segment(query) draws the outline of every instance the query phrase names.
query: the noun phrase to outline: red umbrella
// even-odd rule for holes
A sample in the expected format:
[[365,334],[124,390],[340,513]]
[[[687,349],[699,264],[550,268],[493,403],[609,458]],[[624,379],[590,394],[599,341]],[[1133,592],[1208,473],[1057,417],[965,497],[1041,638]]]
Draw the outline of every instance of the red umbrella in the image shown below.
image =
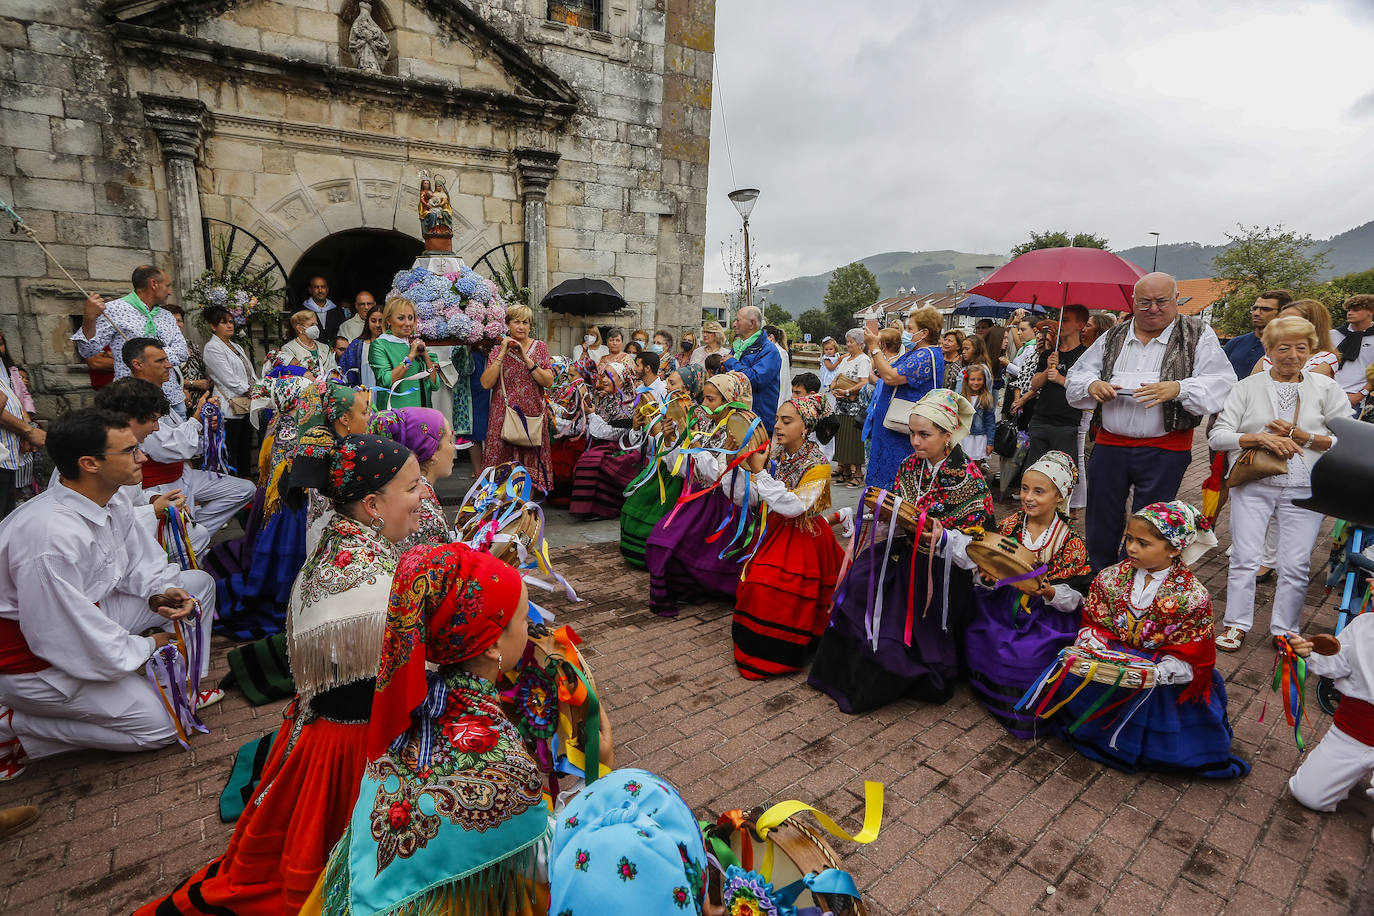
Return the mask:
[[1105,249],[1065,247],[1035,250],[1022,254],[991,274],[982,282],[967,291],[971,295],[982,295],[998,301],[1038,304],[1050,308],[1060,308],[1069,304],[1080,304],[1090,309],[1129,311],[1133,305],[1135,282],[1146,273],[1134,264]]

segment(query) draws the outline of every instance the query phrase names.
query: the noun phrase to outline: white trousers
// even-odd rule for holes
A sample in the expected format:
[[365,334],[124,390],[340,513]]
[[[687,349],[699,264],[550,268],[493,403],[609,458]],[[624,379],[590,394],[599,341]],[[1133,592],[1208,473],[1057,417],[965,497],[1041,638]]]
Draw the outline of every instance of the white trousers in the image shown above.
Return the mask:
[[[1289,781],[1290,792],[1299,803],[1314,810],[1326,812],[1333,811],[1339,802],[1345,799],[1352,788],[1362,780],[1369,780],[1374,772],[1374,748],[1354,739],[1333,725]],[[1365,792],[1374,800],[1374,785]]]
[[1321,514],[1294,506],[1292,501],[1310,496],[1309,488],[1279,487],[1261,480],[1245,484],[1230,491],[1232,547],[1226,597],[1225,627],[1237,627],[1249,633],[1254,623],[1255,576],[1263,558],[1265,536],[1270,519],[1275,519],[1278,531],[1277,582],[1269,630],[1271,634],[1297,633],[1309,580],[1310,557],[1323,519]]
[[193,519],[189,532],[192,546],[199,557],[208,548],[214,535],[240,510],[251,502],[256,492],[256,485],[251,481],[227,475],[186,468],[179,480],[146,488],[144,493],[159,494],[181,489]]
[[[13,710],[13,729],[30,759],[39,759],[70,751],[90,748],[126,752],[163,747],[176,741],[176,730],[156,690],[150,685],[143,668],[110,681],[85,681],[54,667],[28,674],[0,675],[0,703]],[[149,609],[146,599],[113,592],[101,600],[101,608],[133,634],[154,627],[170,630],[172,623]],[[202,677],[208,674],[210,629],[215,607],[215,580],[202,570],[182,572],[179,584],[202,602],[201,630],[206,651],[200,665]]]

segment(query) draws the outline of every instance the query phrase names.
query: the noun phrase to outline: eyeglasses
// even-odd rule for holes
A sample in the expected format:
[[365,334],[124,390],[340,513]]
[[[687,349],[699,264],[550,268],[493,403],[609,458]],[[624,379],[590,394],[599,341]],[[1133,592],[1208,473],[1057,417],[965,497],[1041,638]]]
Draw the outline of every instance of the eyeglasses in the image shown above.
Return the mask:
[[1251,307],[1251,312],[1275,312],[1279,310],[1274,307],[1267,307],[1256,305]]
[[139,444],[124,449],[113,451],[109,451],[93,454],[92,457],[97,457],[104,458],[110,455],[115,455],[135,457],[141,454],[146,454]]
[[1148,310],[1161,310],[1175,301],[1176,296],[1172,296],[1149,299],[1138,298],[1134,299],[1134,305],[1137,309]]

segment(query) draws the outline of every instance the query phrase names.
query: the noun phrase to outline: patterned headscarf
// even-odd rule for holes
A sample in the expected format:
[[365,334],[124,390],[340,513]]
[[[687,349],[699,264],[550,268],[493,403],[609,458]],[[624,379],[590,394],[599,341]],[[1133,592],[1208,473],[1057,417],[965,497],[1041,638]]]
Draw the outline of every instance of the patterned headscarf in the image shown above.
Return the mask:
[[379,756],[410,727],[412,712],[426,699],[426,663],[455,664],[472,659],[495,644],[518,609],[523,583],[517,571],[489,555],[460,544],[414,547],[402,556],[393,580],[375,696],[369,728],[367,754],[370,760]]
[[700,366],[691,364],[681,364],[675,370],[682,380],[686,392],[694,398],[698,397],[701,392],[704,374],[704,368]]
[[1058,507],[1061,512],[1068,513],[1070,496],[1078,481],[1078,470],[1075,461],[1063,451],[1049,451],[1026,470],[1035,471],[1044,475],[1054,484],[1060,496]]
[[702,913],[705,890],[704,869],[706,857],[702,834],[689,808],[675,789],[656,775],[639,769],[618,769],[586,788],[562,811],[555,825],[549,861],[550,913],[571,916],[605,913]]
[[598,390],[595,395],[594,404],[596,412],[608,421],[623,420],[628,418],[635,399],[636,378],[632,364],[617,362],[606,362],[600,371],[612,381],[613,390],[611,394],[604,394]]
[[808,434],[814,431],[819,421],[826,413],[826,407],[824,399],[819,395],[808,395],[801,397],[791,398],[786,403],[791,404],[800,416]]
[[[298,458],[327,460],[327,473],[318,488],[328,497],[345,504],[354,502],[369,494],[377,492],[393,479],[411,456],[411,451],[402,445],[379,436],[367,435],[352,435],[340,440],[331,438],[328,446],[316,436],[302,442],[298,454]],[[293,471],[293,481],[299,485],[314,485],[305,482]]]
[[744,374],[737,371],[732,371],[710,377],[707,381],[717,388],[726,403],[738,402],[744,404],[747,408],[752,406],[752,387],[748,379]]
[[911,415],[923,417],[951,434],[951,448],[968,435],[974,413],[973,407],[966,398],[948,389],[936,388],[924,395],[912,410]]
[[443,439],[446,424],[444,414],[436,409],[421,407],[408,407],[383,411],[375,416],[370,425],[370,431],[398,442],[410,449],[421,463],[429,460],[437,451]]
[[1181,552],[1180,559],[1185,566],[1189,566],[1219,542],[1206,517],[1198,508],[1180,500],[1152,503],[1133,515],[1151,524],[1165,540]]

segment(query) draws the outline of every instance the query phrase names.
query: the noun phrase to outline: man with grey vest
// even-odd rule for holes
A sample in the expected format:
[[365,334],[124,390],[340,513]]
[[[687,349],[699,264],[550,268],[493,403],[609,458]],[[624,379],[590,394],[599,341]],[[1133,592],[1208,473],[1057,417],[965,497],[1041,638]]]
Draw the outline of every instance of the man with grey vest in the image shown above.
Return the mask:
[[1191,457],[1193,431],[1205,417],[1220,410],[1237,377],[1213,330],[1198,318],[1178,315],[1178,286],[1173,277],[1163,273],[1149,273],[1136,282],[1132,315],[1099,337],[1071,368],[1066,383],[1066,399],[1073,408],[1088,409],[1100,405],[1101,427],[1087,469],[1089,499],[1085,519],[1086,541],[1093,573],[1120,560],[1127,494],[1133,490],[1132,513],[1154,502],[1174,500]]

